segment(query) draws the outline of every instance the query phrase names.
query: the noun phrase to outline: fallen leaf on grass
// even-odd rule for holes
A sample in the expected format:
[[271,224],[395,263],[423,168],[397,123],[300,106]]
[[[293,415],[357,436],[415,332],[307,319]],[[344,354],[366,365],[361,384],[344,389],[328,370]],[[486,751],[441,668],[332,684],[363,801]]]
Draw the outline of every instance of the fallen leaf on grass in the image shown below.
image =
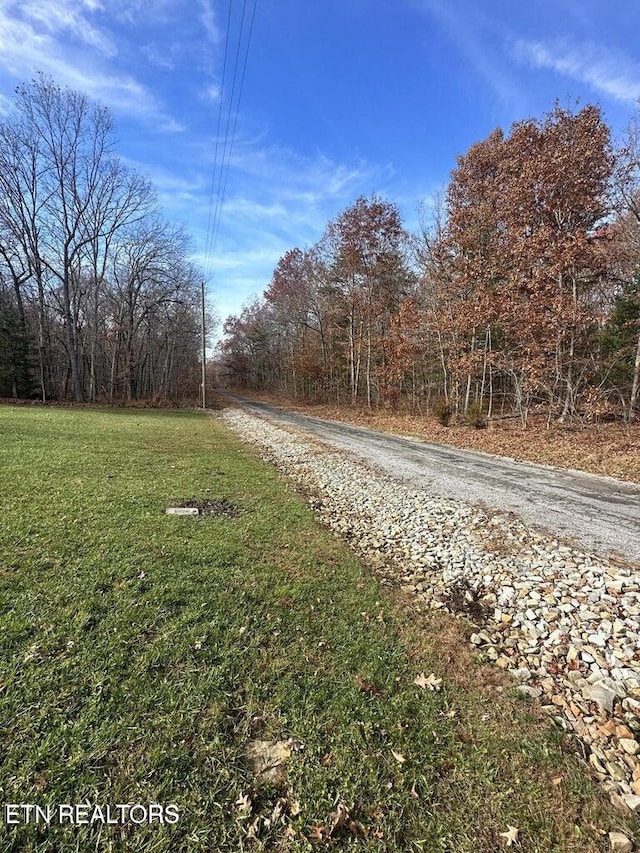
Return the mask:
[[44,658],[40,650],[38,643],[33,643],[29,648],[23,660],[24,664],[33,660],[38,662],[42,661]]
[[286,743],[287,746],[291,752],[300,752],[305,749],[305,745],[303,741],[297,738],[293,737],[289,737]]
[[500,837],[505,838],[506,846],[510,847],[518,841],[518,836],[519,832],[518,828],[513,826],[509,825],[506,832],[499,833]]
[[393,750],[391,750],[392,755],[397,762],[401,764],[405,763],[406,760],[404,756],[400,753]]
[[301,813],[302,809],[300,804],[297,800],[293,800],[293,801],[289,803],[289,815],[292,817],[296,817]]
[[262,819],[259,815],[258,815],[248,828],[246,835],[248,839],[258,839],[259,829]]
[[363,691],[371,694],[378,697],[382,697],[384,695],[382,691],[375,685],[365,680],[361,676],[357,675],[356,678],[356,682],[359,688]]
[[437,678],[433,672],[429,676],[425,676],[424,671],[414,679],[414,683],[422,689],[427,689],[431,691],[436,692],[441,690],[442,680],[441,678]]
[[454,719],[458,716],[458,712],[455,708],[450,710],[445,712],[446,711],[440,711],[438,712],[439,716],[444,717],[450,719]]
[[316,841],[323,842],[325,839],[324,826],[316,825],[311,828],[311,832],[308,837],[309,841]]
[[269,819],[265,819],[265,825],[268,827],[279,822],[284,822],[284,818],[286,802],[283,798],[279,798],[276,804]]
[[359,835],[366,838],[368,831],[366,827],[358,821],[353,820],[349,820],[348,828],[351,834],[355,836]]
[[291,754],[291,745],[286,741],[275,742],[259,740],[252,740],[247,747],[247,755],[251,769],[258,785],[267,783],[282,784],[286,777],[286,766]]
[[238,797],[235,803],[241,816],[245,816],[249,815],[251,811],[252,801],[248,795],[242,795]]
[[335,812],[329,816],[327,835],[329,837],[337,830],[341,829],[347,822],[349,818],[349,812],[347,808],[343,803],[339,803]]

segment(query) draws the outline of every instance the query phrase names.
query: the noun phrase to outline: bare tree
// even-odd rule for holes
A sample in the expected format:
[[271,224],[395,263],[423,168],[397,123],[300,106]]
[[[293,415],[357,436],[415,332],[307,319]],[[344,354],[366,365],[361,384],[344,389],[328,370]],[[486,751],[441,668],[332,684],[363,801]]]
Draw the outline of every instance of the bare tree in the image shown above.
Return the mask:
[[61,310],[64,322],[65,342],[69,362],[74,398],[78,401],[85,399],[79,354],[80,269],[83,252],[95,237],[95,222],[88,228],[88,221],[99,196],[105,192],[105,182],[109,182],[109,171],[106,166],[114,144],[114,130],[112,118],[104,106],[91,102],[84,94],[70,90],[63,90],[50,79],[42,76],[17,88],[17,108],[21,118],[21,125],[30,137],[37,141],[39,162],[38,179],[42,196],[39,257],[46,271],[59,282]]
[[[183,366],[197,360],[197,301],[194,296],[199,274],[188,259],[189,241],[185,232],[166,223],[158,210],[155,191],[147,179],[125,167],[114,151],[114,124],[107,109],[78,92],[61,88],[43,75],[18,87],[14,112],[0,122],[0,261],[4,304],[16,316],[22,338],[30,343],[36,324],[41,397],[69,394],[78,401],[119,394],[130,400],[143,393],[165,393],[170,387],[178,393],[177,377],[185,376]],[[11,320],[11,336],[17,334]]]
[[[144,367],[154,356],[153,345],[158,333],[158,325],[163,317],[169,333],[172,313],[167,308],[189,305],[195,313],[197,301],[194,297],[198,286],[197,270],[187,261],[189,238],[182,229],[171,226],[157,215],[142,221],[127,231],[125,238],[115,249],[113,257],[112,284],[107,293],[112,306],[113,340],[109,386],[109,398],[113,400],[119,386],[123,387],[125,398],[131,400],[138,396]],[[142,332],[146,327],[147,333],[146,342]]]
[[640,288],[640,105],[628,126],[624,143],[618,154],[618,165],[615,175],[615,197],[618,219],[612,232],[617,276],[623,289],[619,296],[621,313],[626,327],[623,331],[623,337],[630,338],[632,333],[636,345],[632,348],[628,346],[622,356],[632,361],[631,382],[627,407],[628,420],[634,420],[640,404],[640,296],[638,292]]

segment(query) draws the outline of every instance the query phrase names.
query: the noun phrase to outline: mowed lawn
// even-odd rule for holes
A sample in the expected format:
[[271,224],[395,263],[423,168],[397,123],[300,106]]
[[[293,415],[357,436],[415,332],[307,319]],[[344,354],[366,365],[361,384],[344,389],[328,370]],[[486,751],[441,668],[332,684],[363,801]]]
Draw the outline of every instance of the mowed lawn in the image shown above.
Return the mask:
[[[0,801],[41,806],[141,804],[176,805],[178,823],[50,824],[0,824],[0,851],[198,851],[363,849],[375,851],[494,851],[507,847],[509,826],[518,829],[514,851],[607,851],[610,830],[637,831],[637,825],[615,812],[549,722],[537,720],[534,706],[485,685],[471,657],[466,685],[454,649],[415,623],[410,611],[385,594],[350,551],[317,525],[307,505],[278,475],[211,418],[197,412],[0,406]],[[247,754],[257,741],[294,744],[284,778],[263,784],[254,774]],[[236,516],[168,517],[165,508],[188,499],[229,501],[240,510]],[[442,679],[439,691],[413,684],[420,673]]]

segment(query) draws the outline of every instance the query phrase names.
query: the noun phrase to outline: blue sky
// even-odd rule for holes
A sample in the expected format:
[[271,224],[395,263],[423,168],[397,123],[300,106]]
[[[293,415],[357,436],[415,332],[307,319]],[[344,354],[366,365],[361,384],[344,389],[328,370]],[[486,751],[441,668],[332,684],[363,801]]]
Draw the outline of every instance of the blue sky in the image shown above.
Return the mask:
[[[258,0],[215,251],[211,253],[211,193],[215,166],[222,156],[244,0],[0,0],[0,110],[7,111],[15,85],[40,71],[107,104],[117,121],[119,153],[156,183],[167,216],[186,225],[194,238],[195,258],[208,274],[208,294],[223,318],[266,287],[278,258],[289,248],[309,246],[319,239],[327,222],[363,194],[378,193],[397,203],[409,228],[417,227],[419,205],[426,205],[447,182],[457,155],[498,127],[549,111],[557,97],[562,105],[599,103],[616,136],[623,132],[640,98],[640,0],[528,0]],[[254,1],[246,0],[234,100],[236,104]],[[233,108],[228,130],[236,124]],[[228,57],[223,81],[225,43]]]

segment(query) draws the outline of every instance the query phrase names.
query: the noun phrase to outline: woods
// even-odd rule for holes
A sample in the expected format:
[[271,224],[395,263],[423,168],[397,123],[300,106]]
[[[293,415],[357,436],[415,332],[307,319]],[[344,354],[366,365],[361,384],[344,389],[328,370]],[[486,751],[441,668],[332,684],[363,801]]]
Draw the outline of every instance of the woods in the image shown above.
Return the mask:
[[197,397],[198,353],[198,298],[200,275],[189,259],[191,244],[186,233],[165,220],[158,206],[155,190],[148,180],[126,165],[115,151],[115,130],[110,111],[78,92],[58,87],[52,80],[42,75],[17,88],[13,112],[0,120],[0,396],[118,402],[150,397]]
[[516,122],[507,136],[498,129],[459,157],[444,196],[419,234],[407,233],[395,204],[377,196],[360,198],[328,225],[321,240],[310,248],[290,250],[281,258],[263,295],[226,322],[220,356],[229,384],[321,401],[394,407],[402,403],[418,411],[435,410],[445,419],[453,413],[465,414],[476,426],[492,415],[517,415],[525,425],[531,412],[543,413],[550,419],[623,417],[629,422],[638,416],[640,357],[640,205],[639,134],[631,127],[625,146],[615,149],[599,108],[589,105],[575,112],[556,106],[545,118]]
[[[459,156],[448,185],[418,233],[408,233],[396,204],[380,196],[360,197],[328,224],[317,244],[285,252],[262,295],[226,321],[219,357],[228,384],[320,401],[436,412],[444,420],[456,413],[479,425],[492,416],[516,416],[526,425],[530,413],[544,413],[549,420],[637,418],[640,400],[640,128],[632,122],[623,145],[615,147],[599,108],[588,105],[574,112],[556,106],[546,117],[515,122],[507,135],[500,128]],[[42,75],[17,88],[12,112],[0,120],[0,396],[116,402],[197,396],[199,345],[198,297],[200,274],[191,261],[189,236],[162,216],[153,185],[116,155],[114,121],[106,108]]]

